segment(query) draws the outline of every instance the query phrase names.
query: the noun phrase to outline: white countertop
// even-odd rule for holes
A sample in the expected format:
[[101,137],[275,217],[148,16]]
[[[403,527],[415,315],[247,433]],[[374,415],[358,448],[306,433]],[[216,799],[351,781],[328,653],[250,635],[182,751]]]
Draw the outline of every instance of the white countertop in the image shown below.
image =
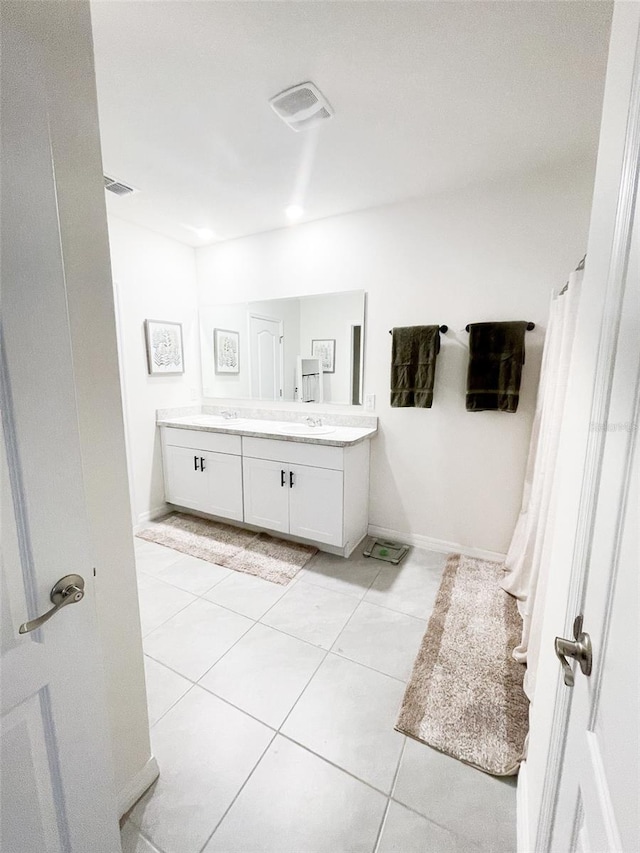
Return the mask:
[[[214,418],[203,415],[192,415],[183,417],[159,418],[156,423],[160,426],[254,437],[341,447],[353,445],[365,440],[376,434],[378,428],[372,427],[338,426],[325,423],[314,432],[314,428],[307,428],[303,421],[274,421],[259,419],[239,419],[238,423],[227,423],[223,420],[213,422]],[[301,427],[306,431],[300,434],[286,433],[287,429]],[[322,432],[330,428],[331,432]]]

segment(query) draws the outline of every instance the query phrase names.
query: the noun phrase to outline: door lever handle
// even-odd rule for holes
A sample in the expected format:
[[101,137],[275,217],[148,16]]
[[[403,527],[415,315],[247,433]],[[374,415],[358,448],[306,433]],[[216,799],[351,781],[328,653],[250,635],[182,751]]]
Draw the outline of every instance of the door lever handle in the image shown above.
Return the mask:
[[572,687],[575,682],[574,674],[568,661],[567,657],[577,660],[584,675],[589,676],[592,670],[592,646],[590,636],[582,630],[584,616],[580,615],[575,619],[573,629],[574,641],[559,637],[555,637],[555,652],[563,667],[565,685]]
[[71,574],[60,579],[51,590],[50,599],[55,606],[42,615],[33,620],[23,623],[19,628],[19,634],[24,634],[35,630],[40,627],[50,619],[54,614],[67,605],[79,602],[84,596],[84,591],[85,583],[83,578],[76,574]]

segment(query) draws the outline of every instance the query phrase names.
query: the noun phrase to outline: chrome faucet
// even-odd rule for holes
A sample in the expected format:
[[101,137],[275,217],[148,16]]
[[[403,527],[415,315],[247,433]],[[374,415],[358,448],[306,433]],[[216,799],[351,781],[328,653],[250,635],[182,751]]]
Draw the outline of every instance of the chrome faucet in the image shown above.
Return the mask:
[[221,413],[222,417],[229,420],[232,419],[237,419],[238,415],[237,411],[231,410],[223,410]]
[[308,426],[313,428],[314,427],[318,427],[322,426],[322,422],[321,418],[317,418],[309,416],[305,419]]

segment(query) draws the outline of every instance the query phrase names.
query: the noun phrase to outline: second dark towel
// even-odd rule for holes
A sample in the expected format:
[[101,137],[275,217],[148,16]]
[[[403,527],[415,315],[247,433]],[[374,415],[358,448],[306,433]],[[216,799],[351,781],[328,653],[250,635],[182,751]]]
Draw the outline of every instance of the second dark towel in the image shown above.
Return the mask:
[[518,406],[522,368],[525,358],[525,346],[524,341],[527,322],[522,321],[471,324],[469,328],[469,360],[467,382],[466,407],[467,411],[483,411],[490,410],[514,413]]
[[392,334],[391,407],[415,407],[428,408],[432,407],[436,360],[440,347],[439,325],[394,328]]

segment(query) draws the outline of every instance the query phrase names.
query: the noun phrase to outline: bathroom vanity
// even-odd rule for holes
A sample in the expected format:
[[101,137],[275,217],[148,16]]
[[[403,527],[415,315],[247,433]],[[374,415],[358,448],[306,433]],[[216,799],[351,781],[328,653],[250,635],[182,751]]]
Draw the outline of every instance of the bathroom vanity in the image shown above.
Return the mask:
[[161,432],[166,502],[217,518],[276,533],[280,536],[314,544],[321,549],[345,556],[349,555],[367,533],[368,511],[370,438],[376,433],[375,419],[366,419],[363,426],[328,425],[199,414],[181,417],[158,417]]

